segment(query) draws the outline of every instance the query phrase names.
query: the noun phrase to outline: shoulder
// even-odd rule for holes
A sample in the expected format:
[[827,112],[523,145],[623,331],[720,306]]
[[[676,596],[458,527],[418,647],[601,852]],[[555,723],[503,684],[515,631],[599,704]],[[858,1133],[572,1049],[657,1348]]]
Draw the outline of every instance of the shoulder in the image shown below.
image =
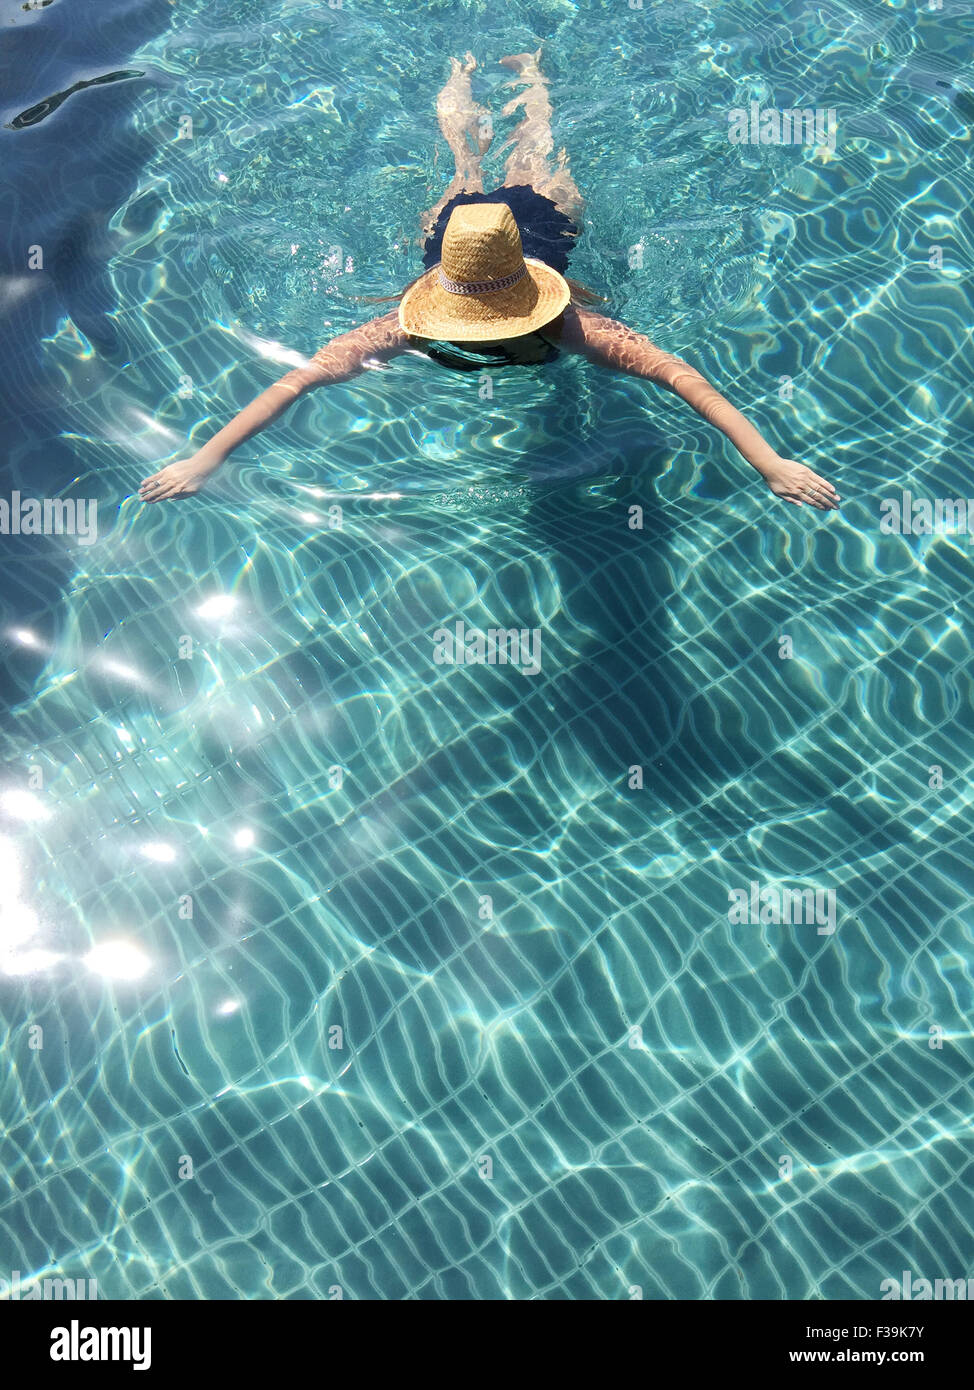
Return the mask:
[[392,353],[403,351],[409,346],[409,338],[399,324],[398,307],[383,316],[370,321],[354,331],[362,335],[363,339],[375,345],[376,350]]
[[319,385],[325,382],[346,380],[370,365],[380,366],[408,348],[408,339],[398,323],[398,311],[394,310],[333,338],[318,349],[312,358],[307,373],[309,386]]
[[636,372],[640,375],[652,375],[657,358],[662,360],[666,355],[644,335],[620,321],[571,304],[564,311],[560,343],[567,351],[579,353],[598,365],[623,371]]
[[337,350],[352,357],[359,356],[362,361],[367,357],[384,358],[405,350],[408,345],[408,339],[398,322],[398,310],[394,310],[333,338],[320,348],[312,360],[331,359]]
[[614,343],[643,337],[623,323],[574,304],[569,304],[562,315],[562,327],[561,340],[566,347],[572,347],[579,351],[589,348],[607,347]]

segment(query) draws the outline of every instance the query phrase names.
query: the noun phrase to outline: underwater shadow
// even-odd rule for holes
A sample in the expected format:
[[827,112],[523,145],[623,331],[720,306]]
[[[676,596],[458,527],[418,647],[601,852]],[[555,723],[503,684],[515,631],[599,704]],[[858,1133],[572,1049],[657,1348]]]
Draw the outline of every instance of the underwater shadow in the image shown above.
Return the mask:
[[[566,640],[558,651],[560,620],[545,637],[555,648],[552,661],[524,703],[537,706],[537,716],[547,730],[546,741],[551,751],[580,755],[592,775],[648,807],[659,802],[676,814],[697,804],[697,788],[714,766],[714,750],[705,745],[685,715],[696,694],[692,669],[677,653],[668,608],[678,573],[669,556],[667,510],[654,499],[653,481],[664,451],[640,449],[639,474],[618,473],[595,506],[589,489],[580,485],[559,488],[538,499],[525,520],[532,544],[554,567],[561,596]],[[578,627],[586,633],[583,649],[571,660],[568,647]],[[641,529],[629,526],[632,507],[641,507]],[[630,786],[630,777],[642,780],[642,789]]]

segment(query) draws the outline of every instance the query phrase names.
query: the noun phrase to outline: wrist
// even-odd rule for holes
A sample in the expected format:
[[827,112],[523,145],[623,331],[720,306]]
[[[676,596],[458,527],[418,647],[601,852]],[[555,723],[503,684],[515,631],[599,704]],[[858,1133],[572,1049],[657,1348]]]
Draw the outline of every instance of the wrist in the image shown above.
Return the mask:
[[192,459],[193,465],[198,469],[208,472],[215,471],[225,460],[228,454],[221,449],[213,448],[211,443],[204,446],[196,452]]
[[748,460],[751,464],[762,477],[766,477],[775,470],[782,462],[782,457],[770,449],[767,453],[763,451],[753,456]]

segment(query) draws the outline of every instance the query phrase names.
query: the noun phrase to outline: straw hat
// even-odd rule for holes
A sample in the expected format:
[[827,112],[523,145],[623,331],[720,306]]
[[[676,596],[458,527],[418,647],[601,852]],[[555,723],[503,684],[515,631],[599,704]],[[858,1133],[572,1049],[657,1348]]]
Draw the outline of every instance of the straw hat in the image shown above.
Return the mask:
[[539,260],[524,257],[518,227],[507,203],[486,202],[455,207],[443,235],[441,262],[417,280],[404,294],[399,307],[399,325],[409,334],[430,339],[478,342],[517,337],[533,331],[556,317],[568,303],[572,292],[563,276]]

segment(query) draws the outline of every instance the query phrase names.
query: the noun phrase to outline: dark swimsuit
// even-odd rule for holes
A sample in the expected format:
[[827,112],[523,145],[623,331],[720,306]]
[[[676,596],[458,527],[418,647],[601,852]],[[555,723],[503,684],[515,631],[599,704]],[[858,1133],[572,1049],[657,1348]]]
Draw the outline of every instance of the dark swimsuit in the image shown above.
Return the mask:
[[459,371],[480,371],[492,366],[514,365],[523,366],[542,365],[553,360],[559,355],[558,348],[540,333],[522,335],[525,342],[535,340],[546,344],[547,350],[544,356],[525,361],[502,345],[492,345],[479,349],[470,344],[466,345],[445,341],[414,340],[430,358],[440,365]]
[[[524,255],[542,261],[563,275],[567,269],[568,259],[580,228],[550,200],[526,185],[499,188],[490,193],[461,193],[445,205],[425,244],[423,262],[425,268],[430,269],[440,262],[444,229],[455,207],[462,205],[489,202],[507,203],[518,225]],[[502,346],[493,345],[478,349],[449,342],[415,341],[434,361],[453,370],[478,371],[490,366],[509,365],[532,366],[550,362],[558,356],[558,348],[540,332],[524,337],[539,339],[547,344],[547,354],[542,358],[525,362]]]

